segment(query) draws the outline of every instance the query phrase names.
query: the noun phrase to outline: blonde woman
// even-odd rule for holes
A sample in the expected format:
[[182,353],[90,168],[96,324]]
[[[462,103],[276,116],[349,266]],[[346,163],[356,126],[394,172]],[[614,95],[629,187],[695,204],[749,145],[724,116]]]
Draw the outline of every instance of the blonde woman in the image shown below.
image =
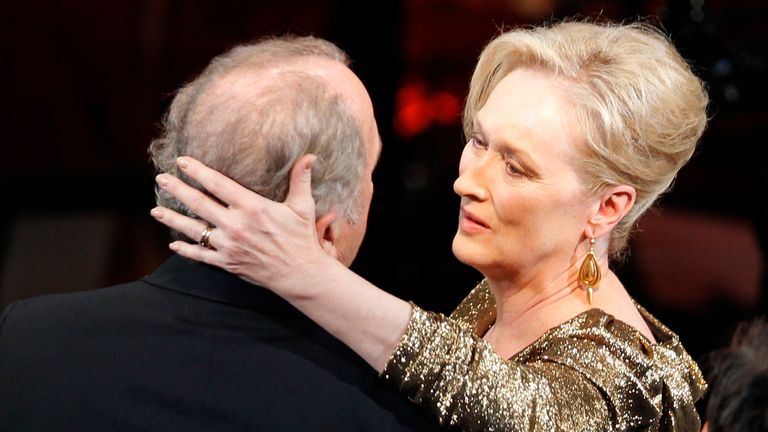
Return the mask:
[[486,276],[448,319],[381,291],[333,259],[334,248],[318,244],[310,182],[311,155],[301,159],[293,170],[290,195],[283,205],[263,199],[190,158],[180,158],[181,169],[227,205],[222,205],[164,173],[157,182],[217,228],[160,207],[152,211],[160,221],[196,240],[205,232],[205,246],[175,241],[170,247],[181,255],[224,268],[277,293],[351,347],[412,400],[429,408],[442,423],[468,430],[657,431],[689,431],[701,428],[694,404],[706,388],[700,372],[675,335],[634,301],[608,264],[625,253],[628,236],[637,220],[669,186],[680,168],[688,161],[705,126],[707,95],[702,84],[666,37],[649,26],[567,22],[512,31],[499,35],[484,48],[473,75],[464,114],[466,144],[453,190],[461,197],[458,228],[452,246],[457,258]]

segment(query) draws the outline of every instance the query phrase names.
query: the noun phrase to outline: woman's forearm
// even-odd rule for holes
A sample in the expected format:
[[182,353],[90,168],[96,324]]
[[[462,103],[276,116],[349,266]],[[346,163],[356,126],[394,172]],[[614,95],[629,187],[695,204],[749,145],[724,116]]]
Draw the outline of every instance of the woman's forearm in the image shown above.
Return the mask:
[[306,315],[355,351],[378,372],[382,372],[406,328],[413,308],[409,303],[378,288],[353,272],[336,260],[329,257],[322,257],[312,262],[304,264],[301,268],[270,288]]

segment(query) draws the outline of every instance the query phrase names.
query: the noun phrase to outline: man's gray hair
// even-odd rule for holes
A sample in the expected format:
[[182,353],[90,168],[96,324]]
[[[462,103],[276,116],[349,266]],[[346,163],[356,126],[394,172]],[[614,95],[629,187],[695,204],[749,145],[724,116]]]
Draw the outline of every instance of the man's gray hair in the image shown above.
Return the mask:
[[[308,152],[317,155],[312,174],[313,192],[318,215],[334,210],[354,223],[359,215],[360,206],[356,199],[365,167],[364,135],[342,96],[330,89],[328,82],[306,71],[298,62],[309,57],[321,57],[348,66],[349,60],[345,53],[330,42],[311,37],[281,37],[265,39],[253,44],[238,46],[215,58],[199,76],[178,91],[163,121],[162,134],[152,142],[149,151],[158,171],[171,173],[198,188],[203,188],[182,174],[176,164],[176,158],[183,155],[191,156],[233,179],[245,187],[273,200],[283,200],[286,195],[290,170],[297,159]],[[194,217],[179,201],[160,188],[156,188],[157,204]]]

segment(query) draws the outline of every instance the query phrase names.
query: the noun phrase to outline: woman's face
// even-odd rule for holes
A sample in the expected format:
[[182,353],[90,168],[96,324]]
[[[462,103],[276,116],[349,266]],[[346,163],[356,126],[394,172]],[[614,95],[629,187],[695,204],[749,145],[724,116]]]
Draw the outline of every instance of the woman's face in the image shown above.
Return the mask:
[[459,225],[453,244],[453,251],[459,260],[476,268],[489,278],[525,283],[548,272],[563,272],[572,262],[577,244],[581,241],[594,203],[585,192],[573,166],[579,156],[576,145],[580,136],[564,94],[564,83],[543,72],[527,69],[517,69],[500,81],[474,119],[473,137],[464,148],[454,191],[462,197]]

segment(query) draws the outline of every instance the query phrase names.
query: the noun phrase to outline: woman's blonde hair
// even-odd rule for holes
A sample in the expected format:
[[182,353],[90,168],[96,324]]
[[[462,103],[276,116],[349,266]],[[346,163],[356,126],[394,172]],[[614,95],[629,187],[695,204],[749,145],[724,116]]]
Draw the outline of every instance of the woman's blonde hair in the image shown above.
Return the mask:
[[545,26],[507,31],[495,38],[484,48],[472,77],[468,98],[464,110],[464,130],[467,137],[471,137],[474,118],[500,80],[516,68],[531,68],[547,72],[566,83],[565,90],[574,111],[575,119],[580,128],[584,145],[576,167],[588,191],[595,193],[610,185],[631,185],[637,192],[635,205],[612,232],[609,253],[612,258],[622,258],[632,229],[637,220],[672,183],[679,169],[689,160],[706,125],[708,96],[701,80],[697,78],[669,40],[659,30],[645,23],[622,24],[582,22],[561,22]]

